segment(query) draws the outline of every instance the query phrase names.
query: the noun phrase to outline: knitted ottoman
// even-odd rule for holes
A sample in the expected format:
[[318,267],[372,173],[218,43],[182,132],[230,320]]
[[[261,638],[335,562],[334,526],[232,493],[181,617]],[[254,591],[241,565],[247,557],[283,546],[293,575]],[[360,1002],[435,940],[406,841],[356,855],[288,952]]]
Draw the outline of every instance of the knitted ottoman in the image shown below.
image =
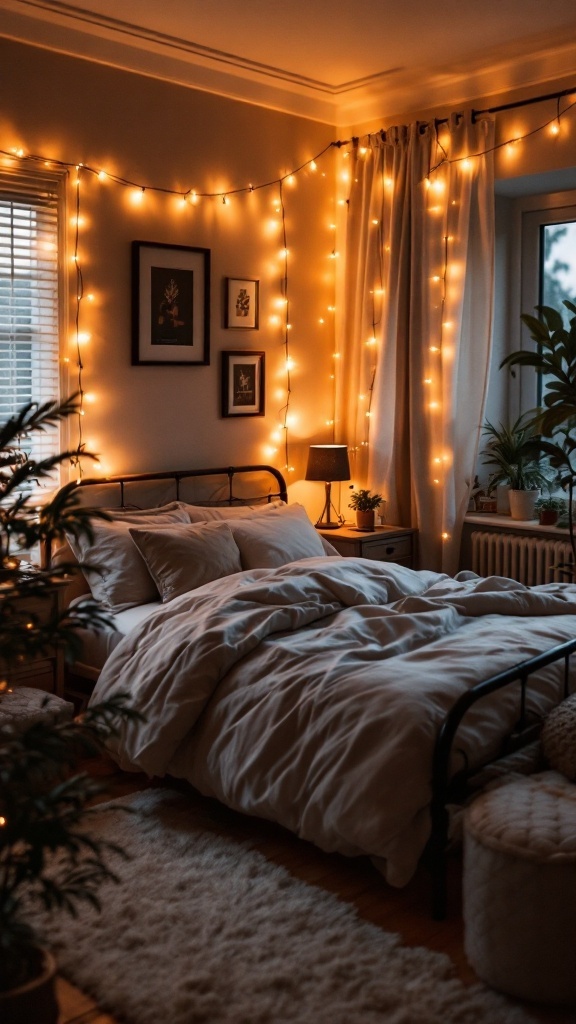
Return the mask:
[[14,686],[13,690],[0,694],[0,726],[10,726],[13,732],[21,732],[26,728],[44,719],[54,722],[72,719],[74,712],[74,705],[53,694],[32,687]]
[[576,786],[557,772],[549,771],[508,782],[479,797],[467,810],[464,817],[464,863],[463,902],[465,949],[468,960],[480,978],[495,988],[519,998],[552,1004],[576,1004]]

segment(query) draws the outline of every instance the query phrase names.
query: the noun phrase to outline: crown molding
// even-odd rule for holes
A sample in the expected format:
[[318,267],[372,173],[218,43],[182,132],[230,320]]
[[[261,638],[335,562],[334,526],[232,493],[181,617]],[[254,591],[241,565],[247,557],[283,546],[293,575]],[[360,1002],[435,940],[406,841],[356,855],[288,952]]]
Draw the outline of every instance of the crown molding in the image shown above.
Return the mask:
[[121,20],[96,15],[59,0],[0,0],[2,15],[0,35],[13,40],[112,67],[325,123],[341,130],[378,121],[379,127],[411,112],[434,109],[443,111],[515,90],[529,88],[573,74],[576,63],[576,41],[545,41],[536,54],[515,53],[485,54],[463,66],[455,62],[444,67],[389,68],[378,74],[335,85],[289,72],[282,68],[254,61],[165,34],[158,34]]

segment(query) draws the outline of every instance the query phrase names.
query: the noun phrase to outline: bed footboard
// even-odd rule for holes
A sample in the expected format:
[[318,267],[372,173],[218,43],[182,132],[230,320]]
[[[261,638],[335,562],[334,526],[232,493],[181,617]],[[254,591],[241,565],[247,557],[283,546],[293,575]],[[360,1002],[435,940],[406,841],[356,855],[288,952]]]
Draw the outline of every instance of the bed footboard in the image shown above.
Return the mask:
[[564,661],[563,697],[567,697],[570,691],[569,680],[570,657],[576,649],[576,639],[560,644],[537,656],[520,663],[477,684],[462,694],[445,717],[436,741],[432,770],[432,798],[431,807],[432,829],[425,856],[432,874],[432,913],[435,920],[445,919],[447,906],[446,867],[449,827],[449,805],[464,803],[473,790],[471,780],[478,770],[471,771],[463,770],[451,775],[451,767],[457,730],[470,708],[487,696],[508,686],[519,685],[519,716],[513,730],[504,740],[501,753],[493,764],[503,761],[507,756],[536,739],[542,724],[529,721],[526,711],[526,695],[530,677],[550,663]]

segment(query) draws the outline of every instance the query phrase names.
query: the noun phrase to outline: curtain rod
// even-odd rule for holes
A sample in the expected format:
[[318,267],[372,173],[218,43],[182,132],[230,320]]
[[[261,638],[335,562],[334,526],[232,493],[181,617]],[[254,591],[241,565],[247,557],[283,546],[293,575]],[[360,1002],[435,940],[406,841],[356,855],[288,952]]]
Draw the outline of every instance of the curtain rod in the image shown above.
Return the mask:
[[576,87],[557,92],[528,99],[504,104],[490,108],[479,110],[472,109],[472,120],[474,123],[478,116],[496,113],[536,103],[554,99],[558,100],[563,97],[576,93]]

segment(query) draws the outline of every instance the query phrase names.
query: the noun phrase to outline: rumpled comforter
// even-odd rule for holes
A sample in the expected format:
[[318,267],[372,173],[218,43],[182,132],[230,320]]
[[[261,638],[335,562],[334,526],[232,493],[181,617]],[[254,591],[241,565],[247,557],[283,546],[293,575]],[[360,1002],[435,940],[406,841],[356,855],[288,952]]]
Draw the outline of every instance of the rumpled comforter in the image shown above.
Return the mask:
[[[391,885],[404,886],[413,874],[430,832],[431,763],[435,739],[443,716],[466,687],[575,636],[576,586],[562,583],[530,588],[504,578],[455,577],[367,560],[326,557],[306,559],[275,569],[246,571],[206,585],[163,606],[121,641],[106,663],[92,697],[93,704],[121,691],[129,693],[145,720],[125,723],[109,749],[123,769],[186,778],[201,792],[243,812],[275,821],[326,850],[375,858]],[[471,764],[483,764],[497,753],[502,738],[519,716],[518,690],[510,687],[476,705],[461,728],[457,744]],[[550,666],[539,673],[537,690],[530,698],[530,706],[541,715],[561,698],[559,666]]]

